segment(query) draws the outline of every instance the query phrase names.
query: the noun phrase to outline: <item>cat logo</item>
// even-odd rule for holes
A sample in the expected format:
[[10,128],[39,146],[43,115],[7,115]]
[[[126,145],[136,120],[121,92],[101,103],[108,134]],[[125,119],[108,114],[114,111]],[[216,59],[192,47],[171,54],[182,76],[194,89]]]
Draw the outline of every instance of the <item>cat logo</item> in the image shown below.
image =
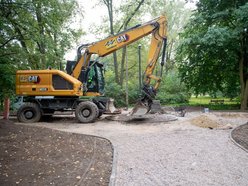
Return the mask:
[[20,82],[25,83],[23,82],[34,83],[39,83],[40,81],[40,77],[38,76],[31,76],[21,75],[20,78]]
[[117,41],[118,43],[125,42],[129,40],[129,36],[127,34],[123,34],[125,35],[122,35],[118,37],[117,36]]

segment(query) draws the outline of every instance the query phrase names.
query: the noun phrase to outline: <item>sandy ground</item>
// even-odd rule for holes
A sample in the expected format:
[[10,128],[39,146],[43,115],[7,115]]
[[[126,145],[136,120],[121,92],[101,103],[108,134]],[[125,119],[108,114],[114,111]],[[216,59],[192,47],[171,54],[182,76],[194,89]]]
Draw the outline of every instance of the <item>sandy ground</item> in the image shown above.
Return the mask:
[[37,125],[64,131],[101,136],[110,140],[114,146],[115,151],[113,169],[110,185],[119,185],[117,186],[127,185],[133,186],[154,185],[236,185],[246,186],[248,183],[248,154],[243,150],[233,144],[229,138],[231,129],[248,121],[248,113],[230,112],[217,112],[204,114],[199,112],[187,113],[185,117],[179,117],[177,121],[145,123],[141,120],[134,123],[128,123],[116,121],[110,121],[102,119],[92,124],[82,124],[76,123],[72,120],[61,120],[58,122],[48,123],[42,122],[35,125]]

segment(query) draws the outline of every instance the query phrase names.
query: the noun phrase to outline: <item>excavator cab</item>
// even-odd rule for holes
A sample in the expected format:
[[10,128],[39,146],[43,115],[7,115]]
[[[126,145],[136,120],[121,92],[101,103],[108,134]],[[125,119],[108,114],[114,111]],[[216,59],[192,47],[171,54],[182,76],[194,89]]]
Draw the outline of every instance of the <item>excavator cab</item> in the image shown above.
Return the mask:
[[[94,97],[93,101],[98,107],[100,115],[103,113],[109,113],[107,114],[114,113],[119,113],[119,110],[115,108],[114,104],[114,100],[106,97],[104,97],[105,89],[104,68],[103,64],[102,64],[97,61],[91,61],[90,60],[89,65],[86,69],[81,70],[78,80],[82,82],[84,86],[84,96],[90,96]],[[67,61],[66,70],[68,74],[71,74],[74,68],[77,61]]]
[[[86,70],[84,68],[81,72],[78,79],[85,85],[84,89],[84,93],[88,94],[89,95],[104,95],[104,91],[105,83],[103,71],[103,64],[102,64],[97,61],[90,61],[89,66]],[[66,68],[67,73],[70,74],[71,74],[76,63],[76,61],[67,61]]]
[[92,61],[90,62],[90,66],[86,71],[85,76],[87,88],[87,92],[98,93],[101,95],[104,95],[104,91],[105,83],[103,73],[103,65],[101,63]]
[[[96,42],[80,45],[77,51],[77,61],[68,61],[66,67],[67,74],[60,70],[53,69],[41,70],[25,70],[17,71],[16,80],[16,94],[20,96],[25,96],[25,102],[18,111],[18,120],[22,122],[34,122],[39,121],[40,117],[44,115],[52,115],[56,111],[66,111],[70,110],[75,111],[76,118],[83,123],[92,122],[103,113],[105,113],[111,106],[109,99],[104,97],[104,87],[103,66],[97,60],[91,61],[95,56],[96,58],[104,57],[150,34],[152,35],[151,42],[144,74],[144,80],[143,95],[131,113],[131,115],[142,115],[148,112],[153,104],[153,100],[160,85],[164,63],[167,37],[167,22],[166,17],[161,16],[148,22],[136,26]],[[161,72],[159,77],[153,74],[159,55],[163,45],[161,65]]]

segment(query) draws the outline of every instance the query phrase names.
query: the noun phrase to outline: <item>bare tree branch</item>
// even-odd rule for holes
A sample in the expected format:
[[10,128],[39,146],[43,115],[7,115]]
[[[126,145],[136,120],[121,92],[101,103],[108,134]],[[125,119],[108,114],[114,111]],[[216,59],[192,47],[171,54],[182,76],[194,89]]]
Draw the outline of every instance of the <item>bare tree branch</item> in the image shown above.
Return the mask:
[[125,30],[127,26],[136,13],[140,8],[141,6],[144,2],[144,0],[141,0],[138,4],[138,5],[135,9],[130,15],[127,19],[125,22],[124,20],[124,22],[118,30],[118,32],[116,33],[118,33],[122,30],[123,26]]
[[14,36],[10,38],[4,42],[4,43],[0,45],[0,48],[2,48],[11,41],[17,38]]

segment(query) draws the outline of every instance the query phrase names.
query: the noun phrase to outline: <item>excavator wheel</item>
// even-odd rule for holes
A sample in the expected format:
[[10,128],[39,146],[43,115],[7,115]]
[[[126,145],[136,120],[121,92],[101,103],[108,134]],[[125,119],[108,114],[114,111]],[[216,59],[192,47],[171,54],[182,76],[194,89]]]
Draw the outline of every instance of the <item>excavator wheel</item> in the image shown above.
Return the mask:
[[99,110],[95,103],[88,101],[83,102],[79,103],[77,107],[76,108],[75,114],[77,119],[82,123],[87,123],[94,122],[94,121],[99,115]]
[[41,112],[39,106],[35,103],[28,102],[26,103],[25,103],[18,109],[17,116],[19,122],[30,123],[34,122],[38,122],[40,120],[41,116]]

